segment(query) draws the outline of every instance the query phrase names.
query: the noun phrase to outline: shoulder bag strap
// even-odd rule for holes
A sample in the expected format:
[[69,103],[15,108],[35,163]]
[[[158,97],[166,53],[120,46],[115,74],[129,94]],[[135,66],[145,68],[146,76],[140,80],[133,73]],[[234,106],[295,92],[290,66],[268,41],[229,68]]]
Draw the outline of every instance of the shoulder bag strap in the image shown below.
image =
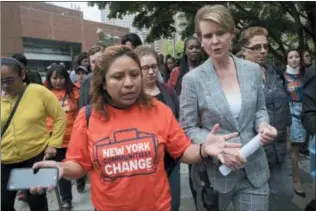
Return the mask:
[[27,87],[27,84],[23,89],[19,95],[17,100],[14,106],[6,123],[4,127],[3,128],[2,133],[1,131],[1,136],[3,136],[8,128],[11,122],[16,111],[18,106],[25,91]]
[[89,122],[91,114],[91,105],[87,105],[85,108],[86,120],[86,125],[88,129],[89,127]]

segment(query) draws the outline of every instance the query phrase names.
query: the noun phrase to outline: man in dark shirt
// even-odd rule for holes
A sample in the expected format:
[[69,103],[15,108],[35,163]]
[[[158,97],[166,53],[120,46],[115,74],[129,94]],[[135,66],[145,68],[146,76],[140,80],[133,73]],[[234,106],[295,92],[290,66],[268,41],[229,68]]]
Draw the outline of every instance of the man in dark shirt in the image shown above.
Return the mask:
[[35,71],[30,70],[27,68],[28,64],[28,62],[24,54],[20,53],[15,53],[17,54],[12,55],[12,59],[13,58],[17,60],[22,64],[23,64],[25,68],[26,74],[25,82],[29,84],[30,83],[34,83],[42,85],[42,79],[39,73]]

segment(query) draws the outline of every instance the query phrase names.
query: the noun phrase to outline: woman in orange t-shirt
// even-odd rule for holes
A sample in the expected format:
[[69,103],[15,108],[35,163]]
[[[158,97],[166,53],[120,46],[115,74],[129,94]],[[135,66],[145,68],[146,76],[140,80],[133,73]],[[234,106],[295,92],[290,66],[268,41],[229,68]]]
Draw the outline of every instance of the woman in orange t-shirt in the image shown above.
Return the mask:
[[[78,109],[79,91],[73,84],[70,79],[69,74],[64,66],[60,65],[53,65],[50,69],[47,75],[46,82],[47,80],[47,88],[51,90],[56,96],[60,102],[60,104],[65,112],[67,116],[67,122],[64,134],[62,148],[57,149],[55,160],[59,161],[59,162],[65,159],[66,152],[68,147],[74,122],[76,117],[78,113]],[[58,183],[63,204],[63,210],[66,211],[71,209],[72,205],[72,196],[71,181],[62,179]],[[53,127],[52,123],[53,123],[51,118],[47,118],[47,125],[49,132]]]
[[[177,121],[169,107],[155,99],[145,94],[142,84],[142,73],[139,59],[133,50],[125,46],[115,46],[105,49],[93,73],[92,94],[91,105],[80,110],[75,121],[65,161],[61,163],[53,161],[43,161],[35,164],[32,168],[49,167],[59,167],[60,177],[71,179],[77,179],[89,172],[91,180],[91,201],[97,211],[105,210],[109,211],[120,210],[171,210],[169,183],[164,166],[164,156],[166,151],[174,158],[186,163],[197,163],[211,156],[225,164],[223,153],[231,154],[242,166],[246,160],[239,154],[240,144],[228,142],[229,139],[238,135],[238,133],[223,135],[216,134],[219,129],[218,123],[214,127],[203,144],[192,144]],[[43,192],[43,188],[31,188],[30,192],[37,193]],[[91,115],[88,122],[85,114],[91,107]],[[54,189],[50,186],[49,190]]]

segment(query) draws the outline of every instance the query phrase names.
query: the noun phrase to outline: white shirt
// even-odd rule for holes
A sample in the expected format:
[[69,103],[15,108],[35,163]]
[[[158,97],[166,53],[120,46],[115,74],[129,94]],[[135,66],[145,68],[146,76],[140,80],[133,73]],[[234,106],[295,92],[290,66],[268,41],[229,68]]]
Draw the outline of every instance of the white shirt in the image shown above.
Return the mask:
[[241,110],[242,102],[241,98],[241,94],[240,93],[238,94],[234,94],[226,95],[226,98],[228,103],[230,107],[234,118],[237,119],[239,118],[239,115]]

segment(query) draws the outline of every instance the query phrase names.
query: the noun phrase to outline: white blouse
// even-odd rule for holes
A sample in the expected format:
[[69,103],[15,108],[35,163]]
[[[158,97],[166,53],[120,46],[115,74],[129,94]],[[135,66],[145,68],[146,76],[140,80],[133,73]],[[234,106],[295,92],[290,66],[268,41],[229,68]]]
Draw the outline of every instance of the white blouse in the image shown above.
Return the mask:
[[241,110],[242,102],[241,95],[240,93],[238,94],[234,94],[226,95],[226,98],[228,103],[230,107],[234,118],[237,119],[239,118],[239,115]]

